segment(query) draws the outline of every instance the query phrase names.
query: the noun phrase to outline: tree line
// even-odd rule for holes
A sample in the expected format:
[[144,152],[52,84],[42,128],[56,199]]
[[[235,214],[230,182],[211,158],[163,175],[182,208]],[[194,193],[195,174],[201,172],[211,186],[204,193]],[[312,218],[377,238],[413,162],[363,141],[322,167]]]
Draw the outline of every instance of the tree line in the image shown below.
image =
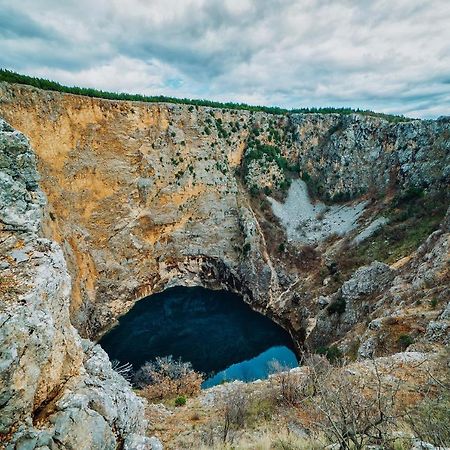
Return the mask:
[[111,92],[90,88],[71,86],[66,86],[52,80],[20,74],[9,70],[0,68],[0,81],[33,86],[41,89],[103,99],[136,101],[154,103],[162,102],[216,108],[221,109],[242,110],[246,110],[254,112],[264,112],[270,114],[279,115],[301,113],[340,114],[344,115],[357,114],[381,118],[393,123],[414,120],[403,116],[379,113],[369,110],[355,109],[347,107],[317,107],[288,109],[275,106],[271,106],[249,105],[244,103],[226,102],[219,102],[203,99],[178,98],[160,95],[152,96],[147,96],[139,94],[135,94]]

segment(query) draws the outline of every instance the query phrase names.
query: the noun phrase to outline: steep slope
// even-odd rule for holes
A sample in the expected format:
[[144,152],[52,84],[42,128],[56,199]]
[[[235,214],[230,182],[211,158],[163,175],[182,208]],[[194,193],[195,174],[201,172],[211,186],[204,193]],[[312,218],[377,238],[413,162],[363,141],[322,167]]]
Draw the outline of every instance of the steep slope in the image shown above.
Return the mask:
[[106,354],[100,347],[87,340],[82,340],[70,322],[69,313],[71,282],[60,244],[40,236],[45,197],[39,187],[34,154],[24,136],[0,120],[0,390],[0,448],[57,448],[116,449],[118,444],[137,442],[151,444],[150,439],[141,436],[147,426],[143,416],[144,403],[132,392],[130,385],[113,370]]
[[[96,337],[142,297],[175,284],[197,284],[209,287],[222,287],[241,293],[249,304],[273,318],[290,331],[300,349],[320,310],[319,297],[333,293],[365,260],[345,267],[328,269],[347,252],[348,239],[353,239],[386,211],[394,210],[394,200],[415,192],[440,196],[442,205],[431,213],[434,220],[424,233],[436,229],[445,212],[445,191],[449,181],[450,127],[448,119],[392,124],[374,117],[309,114],[276,115],[181,105],[111,101],[43,91],[29,87],[1,83],[0,88],[0,114],[29,137],[36,151],[43,188],[49,200],[46,234],[61,244],[73,278],[71,319],[84,336]],[[362,203],[361,209],[346,233],[338,222],[335,228],[342,234],[329,233],[313,248],[304,247],[305,241],[290,239],[287,225],[275,217],[266,196],[274,196],[282,203],[291,179],[299,176],[306,180],[312,194],[326,201],[348,201],[347,208]],[[308,226],[323,227],[320,213]]]

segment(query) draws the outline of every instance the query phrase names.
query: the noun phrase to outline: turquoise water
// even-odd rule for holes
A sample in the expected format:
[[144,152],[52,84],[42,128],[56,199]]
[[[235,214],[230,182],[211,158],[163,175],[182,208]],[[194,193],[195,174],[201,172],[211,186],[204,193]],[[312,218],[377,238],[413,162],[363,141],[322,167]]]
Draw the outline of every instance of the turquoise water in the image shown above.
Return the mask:
[[201,386],[205,388],[211,387],[226,381],[240,380],[245,381],[250,381],[267,378],[270,373],[273,369],[273,364],[275,360],[284,367],[292,368],[298,365],[295,354],[288,347],[282,346],[276,346],[270,348],[252,359],[234,364],[222,371],[207,379]]
[[227,381],[237,380],[248,381],[266,378],[270,372],[273,360],[279,361],[283,366],[294,367],[297,363],[292,342],[288,333],[269,319],[254,311],[237,295],[223,291],[215,291],[199,288],[176,287],[146,298],[140,301],[125,315],[119,319],[119,324],[101,339],[99,343],[107,352],[112,360],[116,359],[122,363],[131,363],[136,371],[146,362],[152,360],[157,356],[166,356],[171,355],[184,361],[190,361],[195,369],[205,374],[204,388]]

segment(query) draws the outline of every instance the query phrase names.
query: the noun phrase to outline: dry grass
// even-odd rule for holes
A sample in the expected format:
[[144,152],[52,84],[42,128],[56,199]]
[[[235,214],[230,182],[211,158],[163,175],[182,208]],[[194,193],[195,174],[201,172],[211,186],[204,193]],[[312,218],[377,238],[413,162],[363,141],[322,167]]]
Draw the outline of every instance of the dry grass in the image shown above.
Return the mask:
[[230,443],[213,445],[213,447],[207,446],[200,446],[198,450],[285,450],[317,450],[325,448],[318,438],[303,438],[298,436],[286,429],[281,430],[271,429],[260,432],[258,437],[245,435],[240,438],[231,444]]
[[[150,405],[147,409],[147,417],[150,423],[149,433],[160,437],[166,449],[268,450],[287,449],[285,450],[319,449],[330,443],[330,437],[326,438],[326,434],[320,425],[324,419],[323,412],[317,406],[320,402],[320,390],[314,388],[310,378],[311,371],[306,366],[295,373],[295,377],[287,381],[279,374],[266,381],[259,383],[242,384],[239,399],[243,399],[239,424],[235,424],[229,429],[225,442],[223,438],[224,422],[223,394],[231,385],[219,386],[188,399],[186,406],[177,409],[171,402],[166,402],[166,406]],[[436,392],[431,375],[440,379],[445,375],[448,359],[405,359],[390,357],[377,360],[377,366],[382,378],[382,384],[387,393],[394,392],[395,400],[390,409],[391,417],[400,417],[389,427],[389,431],[411,432],[402,418],[405,411],[410,410],[423,399],[435,396]],[[328,399],[341,394],[332,392],[339,384],[339,380],[345,378],[347,391],[344,400],[349,400],[352,406],[354,401],[350,388],[354,381],[356,390],[361,399],[360,405],[365,405],[364,396],[369,402],[377,382],[377,374],[371,361],[350,364],[341,368],[331,367],[325,362],[324,370],[333,372],[332,378],[326,375],[322,386],[331,392]],[[297,394],[294,402],[287,401],[283,396],[283,389],[288,387],[288,393],[292,392],[290,384],[295,381],[298,385]],[[409,450],[407,439],[403,441],[392,441],[392,450]],[[205,397],[210,399],[213,394],[214,401],[205,401]]]

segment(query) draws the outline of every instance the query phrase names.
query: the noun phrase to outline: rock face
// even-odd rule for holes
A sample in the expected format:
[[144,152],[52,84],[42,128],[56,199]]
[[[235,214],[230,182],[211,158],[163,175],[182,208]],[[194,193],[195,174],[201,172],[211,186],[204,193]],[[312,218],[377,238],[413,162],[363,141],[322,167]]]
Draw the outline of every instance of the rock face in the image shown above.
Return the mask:
[[[358,359],[399,350],[399,345],[415,345],[421,350],[449,342],[448,293],[449,212],[443,223],[418,249],[390,266],[375,260],[341,278],[333,258],[368,240],[389,221],[384,210],[396,194],[445,191],[450,180],[450,119],[390,123],[375,117],[308,114],[276,115],[181,105],[111,101],[43,91],[30,87],[0,83],[0,115],[30,139],[36,158],[24,136],[0,120],[0,434],[10,448],[160,449],[158,440],[144,436],[143,404],[132,392],[127,382],[113,370],[106,354],[86,338],[96,338],[143,297],[174,285],[198,285],[238,292],[255,309],[275,319],[289,331],[299,348],[335,345]],[[302,177],[317,198],[310,200],[304,183],[295,179],[284,202],[280,191],[288,187],[290,177]],[[275,191],[271,209],[268,197],[253,190]],[[421,301],[429,302],[435,309],[417,309]]]
[[[34,88],[0,83],[0,114],[29,137],[36,152],[44,190],[49,200],[45,233],[61,244],[72,278],[71,319],[85,337],[97,336],[142,297],[176,284],[194,284],[217,288],[221,287],[241,293],[252,306],[280,322],[301,340],[303,332],[296,315],[288,319],[284,309],[289,308],[293,295],[290,288],[299,280],[299,274],[282,255],[274,256],[270,248],[274,240],[264,227],[268,223],[255,209],[248,191],[236,174],[241,168],[246,147],[257,136],[259,141],[276,147],[280,158],[299,167],[299,172],[311,179],[322,197],[343,198],[372,189],[383,191],[393,184],[402,190],[412,186],[437,189],[449,181],[449,120],[408,122],[392,124],[374,117],[306,114],[283,116],[182,105],[110,101],[42,91]],[[268,188],[271,176],[274,184],[279,183],[279,167],[267,170],[268,155],[249,163],[246,180]],[[286,231],[279,227],[273,233],[280,235]]]
[[328,297],[321,297],[320,302],[326,306],[317,317],[316,325],[313,331],[308,337],[308,341],[316,346],[324,343],[341,336],[368,314],[373,295],[384,291],[389,283],[394,277],[395,273],[388,265],[376,261],[369,266],[362,267],[357,270],[349,280],[344,283],[338,291]]
[[57,243],[40,236],[45,197],[39,187],[34,154],[24,136],[0,119],[0,178],[1,182],[0,201],[0,296],[0,447],[4,444],[6,448],[47,449],[63,448],[72,449],[116,449],[119,442],[131,435],[138,436],[144,432],[146,424],[143,418],[143,403],[131,390],[130,386],[120,375],[113,371],[107,356],[100,347],[86,340],[82,341],[69,319],[71,281],[61,247]]
[[450,151],[449,118],[442,118],[435,121],[414,121],[391,124],[381,119],[352,115],[347,116],[332,114],[327,116],[319,115],[296,115],[291,118],[298,138],[300,164],[317,183],[326,198],[351,198],[376,187],[376,191],[385,190],[394,185],[405,187],[438,187],[449,181],[450,171]]

